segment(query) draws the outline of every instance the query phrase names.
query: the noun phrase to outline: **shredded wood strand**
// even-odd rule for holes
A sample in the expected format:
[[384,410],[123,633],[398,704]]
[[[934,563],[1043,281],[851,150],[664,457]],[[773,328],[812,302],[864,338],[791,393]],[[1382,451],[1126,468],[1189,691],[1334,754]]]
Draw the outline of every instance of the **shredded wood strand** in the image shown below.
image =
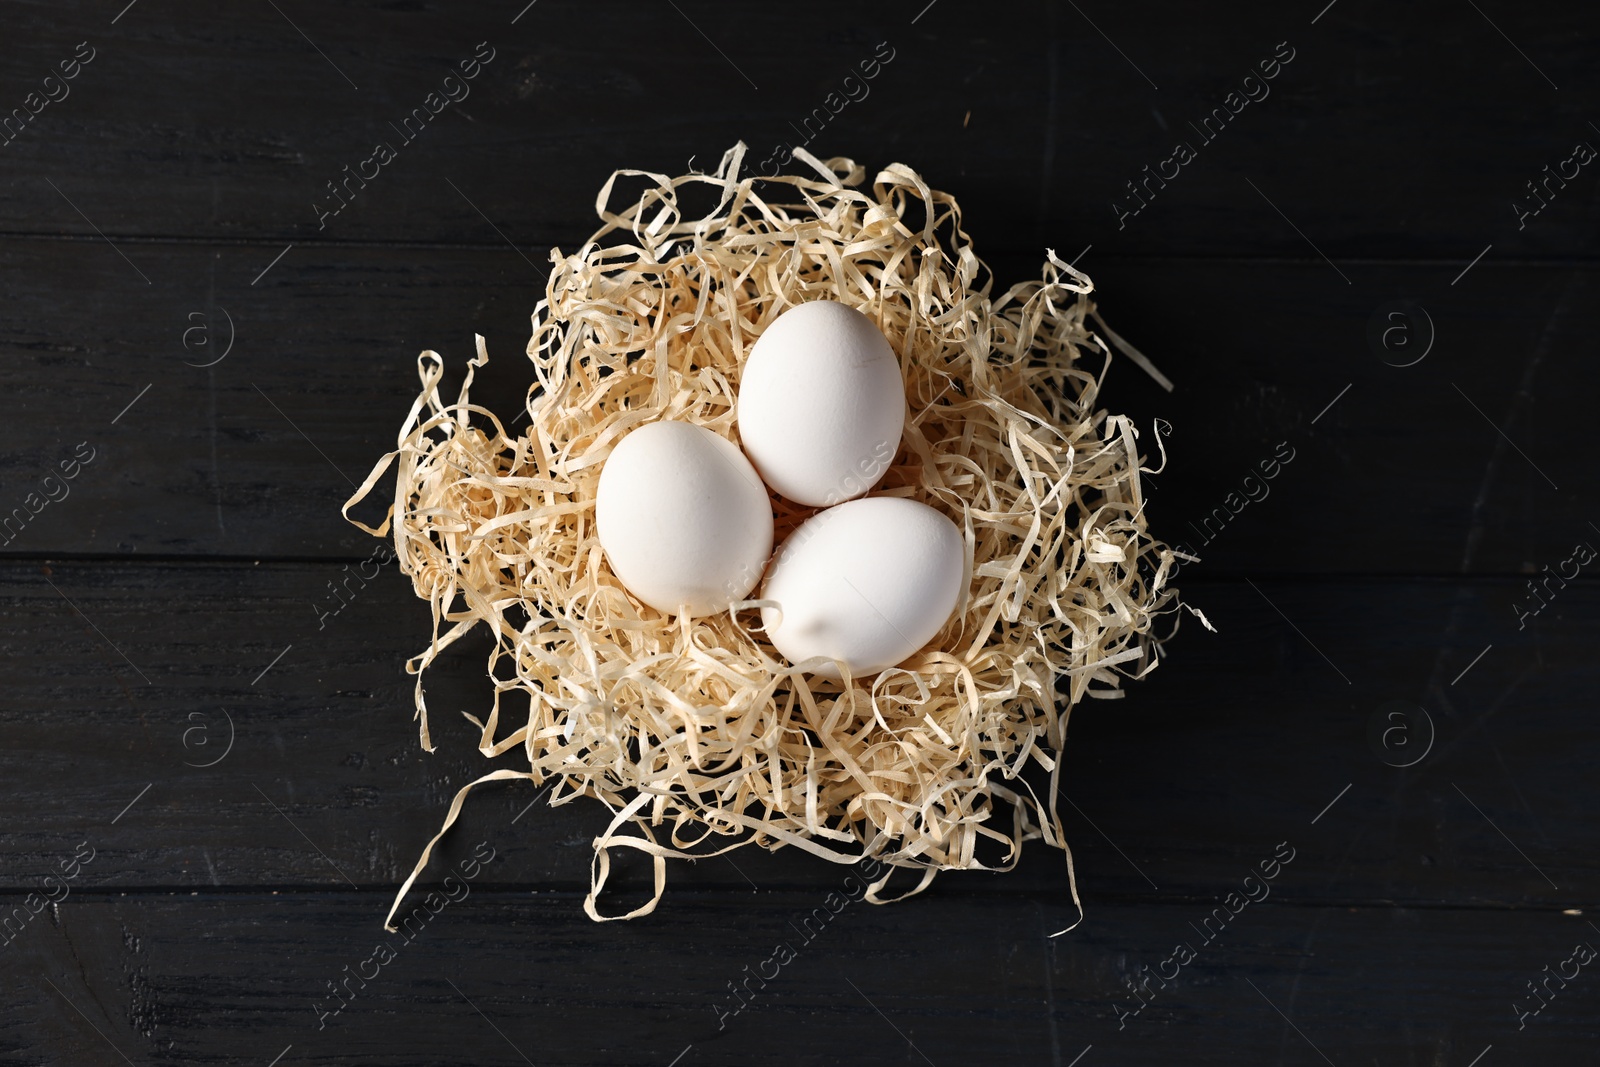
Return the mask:
[[[455,403],[439,395],[444,360],[431,350],[418,357],[421,388],[392,451],[381,459],[343,510],[366,498],[391,465],[397,474],[394,503],[373,535],[392,534],[401,567],[433,610],[433,640],[410,662],[422,747],[433,750],[422,674],[448,645],[482,624],[496,639],[488,664],[495,699],[478,725],[485,757],[521,748],[530,769],[486,774],[552,784],[553,805],[594,796],[615,814],[595,848],[586,912],[597,921],[651,913],[664,892],[667,858],[698,858],[753,844],[772,850],[789,845],[841,864],[871,855],[894,867],[921,868],[913,896],[941,869],[1009,869],[1032,838],[1068,851],[1054,801],[1069,710],[1085,697],[1121,697],[1120,678],[1148,674],[1178,619],[1173,550],[1147,535],[1135,424],[1095,406],[1111,352],[1089,327],[1091,279],[1049,252],[1040,278],[991,296],[992,278],[962,229],[957,201],[898,163],[879,172],[869,192],[855,162],[796,153],[812,174],[741,178],[742,143],[709,175],[617,171],[596,199],[602,227],[571,256],[554,249],[547,291],[534,311],[526,429],[468,400],[474,371],[489,359],[481,336]],[[874,494],[915,498],[943,512],[964,532],[969,583],[961,604],[935,640],[899,667],[840,685],[797,673],[761,640],[755,600],[707,618],[678,618],[639,604],[609,571],[596,536],[593,501],[608,451],[634,427],[664,418],[693,422],[738,442],[734,413],[741,366],[755,339],[786,308],[816,297],[840,301],[871,316],[899,354],[909,406],[903,444]],[[654,895],[623,915],[602,915],[598,906],[616,847],[638,849],[653,860]],[[394,912],[477,781],[463,789],[396,900]],[[812,511],[774,497],[778,542]],[[503,721],[501,697],[518,690],[529,698],[527,721]],[[1021,773],[1032,763],[1048,773],[1050,796],[1038,796]],[[716,206],[698,215],[681,202],[710,192]],[[888,874],[870,886],[867,900],[887,901]],[[644,185],[620,211],[625,181]]]

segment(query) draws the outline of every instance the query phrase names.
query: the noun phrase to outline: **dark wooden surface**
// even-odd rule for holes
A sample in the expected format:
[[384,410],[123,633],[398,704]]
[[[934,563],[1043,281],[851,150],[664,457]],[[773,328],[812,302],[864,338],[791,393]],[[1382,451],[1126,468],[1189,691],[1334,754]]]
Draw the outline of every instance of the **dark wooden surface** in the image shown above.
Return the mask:
[[[1534,616],[1527,583],[1600,538],[1600,487],[1592,438],[1600,255],[1600,159],[1536,203],[1526,185],[1599,138],[1593,10],[1580,4],[1273,5],[900,3],[824,11],[727,3],[215,4],[9,4],[0,115],[89,41],[95,57],[1,149],[0,268],[7,282],[0,514],[20,506],[73,453],[94,457],[0,549],[1,902],[15,918],[0,947],[0,1062],[27,1064],[1078,1064],[1478,1065],[1594,1063],[1600,1032],[1598,964],[1529,992],[1600,935],[1596,705],[1600,591],[1589,566]],[[1170,449],[1149,505],[1155,533],[1200,554],[1179,583],[1220,632],[1187,624],[1150,680],[1074,713],[1061,801],[1088,914],[1076,930],[1061,855],[1033,846],[1014,873],[943,876],[923,897],[888,908],[850,903],[811,941],[796,931],[850,872],[789,851],[679,864],[654,916],[598,926],[581,915],[598,805],[535,806],[525,785],[485,787],[436,858],[429,885],[493,849],[467,890],[409,936],[384,934],[382,914],[456,788],[487,769],[463,718],[485,701],[481,642],[452,648],[429,683],[439,752],[419,752],[403,660],[424,644],[428,612],[393,566],[327,619],[327,588],[375,548],[337,509],[398,431],[425,346],[461,366],[480,332],[492,353],[483,396],[509,413],[527,385],[522,349],[549,248],[571,249],[592,230],[594,193],[614,168],[710,168],[737,138],[762,158],[884,41],[894,56],[809,147],[876,166],[900,160],[962,198],[969,229],[1003,285],[1031,276],[1050,247],[1094,275],[1103,314],[1178,384],[1170,396],[1119,360],[1102,395]],[[313,203],[484,40],[495,52],[471,86],[321,229]],[[1210,144],[1186,132],[1275,51],[1295,56]],[[1182,137],[1197,155],[1122,228],[1112,205]],[[1197,928],[1285,842],[1294,860],[1210,942]],[[786,939],[799,954],[736,1016],[729,991]],[[1183,941],[1197,952],[1172,981],[1129,992]],[[1416,305],[1404,346],[1374,343],[1400,300]],[[393,954],[342,1008],[329,986],[371,966],[381,946]],[[624,861],[616,900],[641,900],[649,871]],[[1294,455],[1264,487],[1245,479],[1283,448]]]

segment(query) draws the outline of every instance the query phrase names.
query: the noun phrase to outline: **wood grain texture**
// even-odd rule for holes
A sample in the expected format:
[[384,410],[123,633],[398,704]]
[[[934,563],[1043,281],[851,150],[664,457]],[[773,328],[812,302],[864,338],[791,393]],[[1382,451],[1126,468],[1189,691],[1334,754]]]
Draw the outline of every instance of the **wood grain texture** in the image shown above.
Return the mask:
[[[1299,840],[1315,825],[1340,827],[1345,846],[1300,861],[1307,880],[1286,894],[1317,902],[1580,906],[1600,895],[1593,811],[1569,803],[1588,788],[1599,586],[1575,582],[1519,632],[1511,581],[1196,581],[1187,596],[1221,632],[1185,625],[1161,668],[1119,702],[1089,702],[1073,714],[1060,804],[1090,902],[1203,898],[1219,869],[1249,865],[1261,841]],[[255,886],[389,887],[402,881],[456,789],[493,766],[518,767],[515,753],[490,763],[476,753],[477,730],[458,715],[486,710],[482,641],[462,642],[428,678],[438,753],[419,751],[402,657],[426,645],[427,613],[392,566],[324,621],[344,569],[331,565],[61,564],[8,566],[5,708],[4,888],[30,890],[83,838],[105,857],[82,875],[92,888]],[[531,785],[511,783],[477,793],[450,847],[470,850],[479,828],[495,830],[506,880],[569,892],[587,886],[592,841],[610,816],[596,801],[524,810],[538,795]],[[792,849],[771,857],[750,849],[728,859],[672,865],[674,887],[826,886],[839,872]],[[1062,856],[1033,844],[1013,875],[949,874],[941,884],[963,893],[1067,892]],[[642,890],[648,870],[625,860],[621,900]],[[1387,718],[1393,700],[1422,707],[1428,720]]]
[[[1467,1063],[1491,1044],[1503,1062],[1575,1063],[1596,1038],[1594,976],[1584,971],[1519,1030],[1513,1003],[1536,1004],[1524,985],[1598,937],[1583,919],[1552,913],[1250,904],[1207,943],[1193,928],[1208,914],[1203,905],[1109,907],[1070,935],[1050,940],[1063,912],[1050,900],[958,897],[887,909],[848,901],[842,875],[831,905],[826,891],[693,895],[679,902],[676,921],[597,926],[577,914],[570,896],[462,889],[410,935],[385,933],[370,917],[371,899],[350,895],[245,893],[124,898],[74,894],[8,949],[0,1039],[19,1063],[63,1055],[75,1063],[120,1063],[112,1043],[133,1062],[157,1064],[264,1063],[427,1065],[681,1064],[1068,1063],[1092,1046],[1081,1062],[1151,1065],[1203,1062],[1290,1063]],[[1151,982],[1143,1011],[1126,985],[1154,972],[1179,943],[1189,943],[1196,955],[1164,989]],[[729,986],[750,976],[751,997],[736,1016]],[[1306,878],[1297,858],[1276,879],[1285,886]],[[795,951],[785,967],[769,966],[781,942]]]
[[[0,231],[96,236],[65,195],[105,234],[297,240],[466,242],[533,247],[582,239],[599,185],[618,167],[680,173],[691,163],[708,170],[740,138],[764,161],[775,146],[804,141],[806,117],[823,107],[829,122],[810,126],[812,152],[853,155],[870,168],[903,161],[967,201],[974,227],[994,246],[1027,251],[1042,243],[1149,254],[1308,255],[1307,237],[1333,258],[1428,257],[1463,265],[1490,241],[1500,257],[1593,255],[1600,186],[1586,170],[1521,230],[1511,203],[1583,139],[1599,145],[1584,104],[1596,87],[1586,50],[1593,19],[1580,5],[1539,2],[1482,16],[1469,5],[1436,2],[1382,14],[1343,3],[1324,15],[1258,3],[1197,11],[1021,3],[972,11],[914,3],[853,5],[849,20],[808,25],[779,5],[624,3],[597,15],[586,4],[545,0],[511,24],[522,5],[266,5],[223,11],[187,0],[132,9],[113,26],[101,11],[18,4],[4,97],[14,107],[87,37],[97,56],[5,149],[10,180],[0,192]],[[483,40],[496,51],[460,103],[446,106],[408,145],[395,129]],[[1197,156],[1122,229],[1112,205],[1182,138]],[[398,155],[324,227],[313,204],[381,139]],[[1208,142],[1196,127],[1280,49],[1295,57]],[[895,57],[860,89],[844,83],[883,41]]]
[[[10,4],[0,78],[0,267],[8,299],[0,324],[0,776],[0,1062],[24,1064],[709,1064],[1406,1065],[1590,1064],[1599,1035],[1592,963],[1564,985],[1548,976],[1600,933],[1595,780],[1600,583],[1548,577],[1600,533],[1593,442],[1600,160],[1553,179],[1594,127],[1596,13],[1558,2],[1280,5],[873,3],[815,20],[784,6],[707,2],[338,3],[65,5]],[[529,384],[523,351],[549,248],[571,249],[594,229],[594,194],[614,169],[707,170],[740,138],[754,164],[803,138],[820,155],[909,164],[962,200],[968,230],[1002,286],[1036,275],[1047,247],[1089,271],[1103,315],[1178,384],[1168,395],[1124,359],[1112,363],[1101,399],[1136,420],[1154,464],[1148,507],[1154,534],[1197,553],[1177,582],[1219,632],[1188,618],[1160,668],[1117,701],[1074,710],[1060,801],[1088,917],[1076,928],[1062,856],[1033,844],[1011,874],[946,874],[924,896],[888,908],[845,903],[850,871],[788,850],[674,864],[661,908],[640,922],[595,925],[581,914],[601,805],[546,806],[525,782],[482,789],[407,903],[408,933],[385,935],[381,916],[456,789],[488,768],[464,718],[487,698],[481,638],[460,642],[429,675],[437,753],[419,752],[404,659],[424,646],[428,612],[391,565],[333,615],[331,592],[377,544],[342,521],[338,506],[399,431],[424,347],[444,353],[452,392],[478,332],[493,356],[475,397],[510,415]],[[495,52],[458,100],[407,136],[395,129],[483,41]],[[1294,54],[1214,136],[1193,129],[1268,58]],[[334,214],[328,188],[382,139],[397,153]],[[782,941],[798,954],[735,1016],[729,984],[764,971]],[[619,856],[612,908],[647,898],[649,869]],[[1228,902],[1282,848],[1295,850],[1260,903]],[[1184,942],[1196,953],[1175,978],[1131,992]],[[47,77],[92,47],[65,93]],[[870,81],[844,82],[885,47],[894,51]],[[1153,179],[1182,139],[1195,157]]]
[[[1571,428],[1587,419],[1593,372],[1585,354],[1600,326],[1596,270],[1559,264],[1515,271],[1518,303],[1488,298],[1513,276],[1484,263],[1455,288],[1445,267],[1385,264],[1351,268],[1360,285],[1346,287],[1326,264],[1112,261],[1100,264],[1085,256],[1104,316],[1178,384],[1169,396],[1127,360],[1115,359],[1101,397],[1105,409],[1135,418],[1152,467],[1160,465],[1157,424],[1168,426],[1169,467],[1153,478],[1150,511],[1154,535],[1191,549],[1211,572],[1515,574],[1561,560],[1600,517],[1597,476],[1588,452],[1569,447]],[[64,500],[40,509],[0,552],[364,559],[375,542],[342,520],[339,507],[395,438],[416,391],[416,353],[431,347],[446,355],[450,397],[481,332],[492,357],[474,398],[513,419],[532,379],[525,353],[531,310],[543,288],[511,252],[455,250],[296,250],[253,288],[248,278],[262,265],[231,246],[164,243],[129,247],[150,273],[173,282],[152,294],[106,245],[16,240],[0,243],[0,267],[17,280],[17,310],[0,328],[0,342],[18,398],[4,433],[7,469],[0,515],[10,514],[81,441],[97,451]],[[1003,255],[992,262],[999,288],[1038,276],[1042,256]],[[64,318],[55,313],[60,292],[95,291],[96,313]],[[1405,296],[1420,302],[1428,318],[1388,320],[1383,310]],[[1374,323],[1391,334],[1392,351],[1368,343]],[[1267,535],[1294,516],[1294,537]],[[361,514],[382,515],[381,493]]]

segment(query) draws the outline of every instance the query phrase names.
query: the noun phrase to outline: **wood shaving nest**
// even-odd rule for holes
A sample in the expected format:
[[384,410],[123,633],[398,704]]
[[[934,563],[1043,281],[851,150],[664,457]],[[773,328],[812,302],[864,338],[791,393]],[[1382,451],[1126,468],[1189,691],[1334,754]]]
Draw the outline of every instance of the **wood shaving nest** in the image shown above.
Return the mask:
[[[393,506],[372,535],[392,533],[400,564],[434,614],[430,646],[409,661],[423,748],[432,751],[422,674],[444,649],[481,624],[492,632],[493,707],[477,724],[485,757],[521,748],[529,770],[499,769],[462,788],[394,903],[402,900],[475,784],[512,777],[552,784],[551,804],[595,796],[615,814],[597,840],[585,910],[596,921],[651,913],[664,891],[667,858],[702,858],[754,843],[773,851],[787,844],[844,865],[870,855],[889,867],[865,896],[876,904],[921,892],[941,869],[1009,870],[1030,838],[1064,849],[1074,903],[1079,897],[1054,800],[1069,710],[1083,697],[1120,697],[1119,678],[1151,671],[1182,607],[1167,582],[1176,552],[1147,535],[1135,424],[1095,406],[1112,353],[1090,327],[1092,281],[1049,251],[1042,278],[991,296],[992,275],[974,254],[955,200],[898,163],[879,172],[869,193],[853,160],[794,153],[810,174],[741,178],[742,143],[709,175],[616,171],[597,196],[601,228],[573,255],[554,250],[546,294],[534,311],[526,430],[469,401],[473,372],[489,358],[481,336],[455,403],[440,397],[443,358],[427,350],[417,360],[422,387],[398,438],[344,508],[346,518],[392,464],[398,473]],[[948,624],[914,657],[873,677],[833,684],[796,672],[762,640],[756,599],[709,618],[667,616],[632,599],[605,563],[593,516],[598,475],[609,452],[631,429],[661,419],[692,421],[737,442],[735,404],[741,368],[754,339],[787,307],[821,297],[857,307],[876,322],[900,356],[909,409],[900,453],[873,493],[918,499],[948,516],[965,535],[967,590]],[[597,907],[616,847],[652,857],[654,895],[623,915],[602,915]],[[775,498],[778,542],[812,511]],[[524,693],[528,719],[502,723],[501,697]],[[897,866],[918,870],[916,885],[892,895],[883,891]],[[1137,352],[1099,324],[1115,346],[1171,388]],[[1045,798],[1022,775],[1031,763],[1049,776]],[[645,188],[618,212],[622,183],[642,179]],[[703,214],[686,209],[685,196],[716,204]],[[1086,351],[1099,357],[1099,377],[1079,363]]]

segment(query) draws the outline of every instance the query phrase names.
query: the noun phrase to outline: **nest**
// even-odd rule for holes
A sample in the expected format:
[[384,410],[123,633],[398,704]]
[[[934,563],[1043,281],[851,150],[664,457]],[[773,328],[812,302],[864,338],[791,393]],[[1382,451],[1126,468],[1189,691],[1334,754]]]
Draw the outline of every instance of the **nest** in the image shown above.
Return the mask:
[[[1121,697],[1120,680],[1153,670],[1181,607],[1167,581],[1177,553],[1147,535],[1136,427],[1095,406],[1113,346],[1166,382],[1093,314],[1091,279],[1049,252],[1041,277],[991,296],[992,277],[973,251],[955,200],[900,164],[879,172],[869,193],[855,162],[794,153],[810,174],[741,178],[742,144],[727,152],[716,172],[671,176],[628,170],[615,173],[596,199],[602,226],[574,255],[554,250],[548,288],[534,311],[525,430],[468,399],[474,370],[489,359],[481,336],[455,403],[440,397],[443,358],[428,350],[417,361],[422,386],[398,439],[345,507],[345,515],[395,466],[395,503],[373,535],[392,534],[401,567],[434,614],[430,645],[410,661],[422,747],[432,750],[422,675],[444,649],[478,626],[489,628],[494,702],[475,723],[485,757],[521,749],[529,770],[499,769],[462,788],[396,901],[396,909],[475,784],[513,777],[552,785],[552,805],[593,796],[615,813],[595,847],[586,912],[596,920],[647,915],[662,898],[668,858],[701,858],[744,846],[796,847],[838,864],[874,857],[887,871],[865,893],[875,904],[921,892],[941,869],[1009,870],[1031,838],[1062,849],[1072,866],[1054,801],[1069,710],[1085,697]],[[965,534],[967,591],[942,632],[910,660],[872,677],[833,683],[795,671],[762,639],[757,598],[702,619],[668,616],[633,599],[609,569],[597,538],[593,501],[607,453],[631,429],[662,418],[693,422],[737,442],[735,403],[742,365],[756,337],[787,307],[818,297],[843,302],[872,317],[900,356],[909,410],[900,451],[872,494],[910,497],[940,510]],[[617,847],[651,856],[655,890],[645,905],[603,916],[598,904]],[[774,498],[778,542],[814,510]],[[643,179],[643,192],[615,211],[619,183]],[[525,693],[527,716],[503,713],[503,697]],[[887,891],[896,868],[914,869],[914,884]],[[695,196],[715,205],[700,214],[683,203]]]

